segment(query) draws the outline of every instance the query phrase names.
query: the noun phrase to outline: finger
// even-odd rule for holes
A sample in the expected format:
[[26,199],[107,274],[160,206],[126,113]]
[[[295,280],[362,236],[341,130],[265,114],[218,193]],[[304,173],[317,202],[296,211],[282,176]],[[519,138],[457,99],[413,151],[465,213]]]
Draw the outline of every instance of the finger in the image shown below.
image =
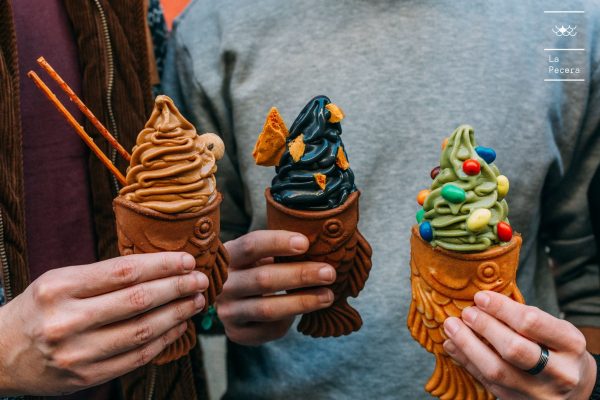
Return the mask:
[[528,399],[520,393],[490,382],[485,381],[480,370],[477,369],[474,364],[468,362],[467,358],[451,340],[446,340],[443,344],[443,348],[450,357],[461,366],[467,370],[471,375],[480,378],[476,378],[483,386],[497,397],[503,399],[522,399]]
[[463,366],[472,373],[474,377],[484,384],[487,382],[502,386],[510,386],[511,388],[520,389],[527,385],[523,378],[523,373],[519,371],[503,360],[486,345],[458,318],[452,317],[444,321],[444,331],[448,337],[464,355],[466,359]]
[[536,365],[540,355],[540,349],[539,345],[524,337],[517,333],[495,318],[480,310],[476,307],[468,307],[462,311],[462,318],[466,325],[483,337],[492,345],[504,360],[522,370],[527,370]]
[[91,373],[99,377],[100,380],[105,381],[125,374],[131,371],[147,364],[155,358],[168,346],[184,334],[187,328],[187,323],[181,323],[164,334],[143,346],[134,349],[130,351],[105,360],[93,365]]
[[336,273],[334,268],[327,264],[312,262],[297,262],[293,263],[271,264],[249,269],[241,270],[235,272],[230,275],[228,280],[225,284],[224,294],[229,297],[238,298],[277,292],[285,290],[308,287],[327,285],[331,284],[335,281]]
[[251,266],[257,261],[267,257],[280,256],[289,256],[302,254],[308,249],[309,243],[307,238],[301,234],[287,231],[277,230],[264,230],[251,232],[237,239],[224,244],[231,258],[230,268],[240,268],[244,266]]
[[[73,345],[74,347],[86,349],[84,359],[89,362],[94,362],[106,359],[142,346],[156,339],[175,327],[188,320],[195,315],[202,311],[205,305],[204,295],[199,295],[170,303],[136,318],[109,325],[93,331],[80,335]],[[93,346],[85,345],[93,342]]]
[[85,298],[107,293],[143,282],[188,273],[195,268],[195,258],[189,254],[180,252],[163,252],[159,253],[137,254],[105,260],[91,265],[68,267],[60,269],[62,282],[61,286],[66,293],[77,298]]
[[501,321],[523,336],[530,339],[535,342],[544,344],[551,349],[575,350],[579,349],[582,339],[578,331],[569,323],[563,320],[558,319],[542,311],[535,307],[520,304],[501,294],[489,291],[480,292],[475,295],[475,304],[485,312]]
[[326,288],[319,288],[290,294],[261,297],[248,298],[243,300],[227,302],[219,304],[218,310],[219,316],[223,322],[228,321],[238,324],[243,324],[249,322],[271,322],[280,320],[294,316],[311,312],[328,307],[333,303],[333,294],[331,290]]
[[286,335],[295,317],[290,317],[279,321],[272,322],[254,323],[239,325],[235,325],[233,329],[228,329],[226,326],[225,333],[229,340],[235,343],[246,346],[257,346],[280,338]]
[[78,306],[83,310],[82,314],[92,316],[82,325],[85,328],[101,326],[130,318],[180,298],[184,298],[205,291],[208,286],[208,278],[198,270],[188,274],[159,279],[129,287],[113,292],[90,298],[84,299],[78,302]]
[[255,264],[255,266],[260,266],[269,264],[273,264],[275,262],[275,258],[273,257],[267,257],[257,261]]

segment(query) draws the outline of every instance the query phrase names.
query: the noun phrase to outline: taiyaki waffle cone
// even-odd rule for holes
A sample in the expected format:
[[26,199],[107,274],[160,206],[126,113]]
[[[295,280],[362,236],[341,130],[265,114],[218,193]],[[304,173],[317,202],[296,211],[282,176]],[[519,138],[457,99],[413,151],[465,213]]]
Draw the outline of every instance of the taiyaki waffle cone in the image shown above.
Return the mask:
[[443,400],[457,399],[472,400],[490,400],[495,398],[465,370],[453,362],[443,349],[442,345],[446,338],[443,329],[443,321],[449,317],[460,317],[462,309],[474,305],[474,296],[478,291],[487,290],[501,293],[520,303],[525,302],[516,284],[516,275],[522,238],[518,235],[514,235],[509,243],[492,247],[486,251],[474,253],[464,253],[446,250],[440,247],[433,247],[420,237],[418,226],[412,228],[411,245],[411,275],[412,299],[407,324],[413,338],[436,357],[435,369],[425,388],[429,393]]
[[[188,252],[196,258],[196,269],[206,274],[210,282],[208,290],[204,294],[207,307],[213,304],[217,296],[222,290],[223,284],[227,278],[227,267],[229,263],[229,256],[219,238],[220,228],[220,211],[221,196],[219,193],[214,201],[199,212],[191,213],[168,214],[156,211],[127,200],[121,196],[116,197],[113,202],[113,206],[116,218],[119,251],[121,255],[158,252],[165,251],[181,251]],[[196,336],[194,324],[189,319],[186,333],[162,352],[152,363],[161,365],[175,360],[187,354],[196,345]]]
[[267,212],[268,228],[293,231],[301,233],[309,239],[310,245],[308,251],[303,255],[295,257],[282,257],[277,259],[283,261],[312,261],[328,263],[336,269],[337,277],[336,282],[329,286],[334,294],[334,302],[329,308],[303,315],[297,330],[313,337],[335,337],[349,334],[361,328],[362,322],[361,315],[346,302],[349,296],[356,297],[363,288],[368,277],[372,265],[371,260],[372,251],[370,245],[358,230],[359,209],[358,205],[359,191],[353,192],[341,206],[325,211],[311,211],[291,209],[282,205],[274,200],[268,188],[265,193],[267,203]]

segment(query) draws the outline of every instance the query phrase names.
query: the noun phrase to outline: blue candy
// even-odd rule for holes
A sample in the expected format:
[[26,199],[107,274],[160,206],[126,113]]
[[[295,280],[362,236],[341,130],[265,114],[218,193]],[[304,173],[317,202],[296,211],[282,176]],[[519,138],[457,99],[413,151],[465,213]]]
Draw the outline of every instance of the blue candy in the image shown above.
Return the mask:
[[475,150],[480,157],[487,163],[489,164],[493,162],[496,158],[496,152],[491,148],[484,147],[480,146],[479,146],[475,148]]
[[433,231],[430,222],[426,221],[425,221],[420,224],[419,228],[419,232],[422,239],[430,243],[433,239]]

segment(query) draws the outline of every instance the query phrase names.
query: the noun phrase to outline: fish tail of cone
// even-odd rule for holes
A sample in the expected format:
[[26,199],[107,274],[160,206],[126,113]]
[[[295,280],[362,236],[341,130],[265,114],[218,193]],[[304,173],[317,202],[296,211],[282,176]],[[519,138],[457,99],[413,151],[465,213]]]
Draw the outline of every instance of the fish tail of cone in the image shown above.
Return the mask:
[[324,337],[336,337],[349,334],[359,330],[362,325],[362,320],[359,313],[352,307],[348,303],[345,298],[338,301],[328,308],[303,315],[299,324],[297,330],[303,334],[317,338]]
[[489,392],[467,372],[452,361],[447,355],[436,354],[436,363],[434,372],[425,386],[425,390],[433,396],[443,400],[465,399],[472,400],[492,400],[497,398]]
[[228,278],[228,267],[230,263],[230,256],[220,239],[216,239],[219,240],[214,266],[208,269],[199,269],[209,278],[209,287],[204,293],[205,303],[206,301],[206,308],[214,304],[218,295],[221,293],[224,284]]
[[195,326],[192,320],[187,320],[187,328],[183,335],[164,349],[152,362],[155,365],[160,366],[175,361],[188,354],[191,350],[196,345],[197,339]]

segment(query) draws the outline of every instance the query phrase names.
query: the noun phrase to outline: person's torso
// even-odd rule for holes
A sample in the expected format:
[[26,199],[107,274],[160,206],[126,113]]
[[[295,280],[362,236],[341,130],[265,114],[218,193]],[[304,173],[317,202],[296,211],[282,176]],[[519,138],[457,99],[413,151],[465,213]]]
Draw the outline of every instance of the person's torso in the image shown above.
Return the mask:
[[[433,358],[411,338],[405,323],[411,298],[409,279],[409,236],[418,206],[415,194],[431,185],[430,170],[439,164],[441,142],[460,124],[472,124],[478,144],[496,149],[498,169],[510,179],[509,218],[515,230],[524,236],[518,282],[528,302],[556,314],[558,310],[551,273],[538,238],[543,189],[558,158],[570,158],[586,109],[597,28],[593,21],[594,9],[584,14],[554,15],[543,11],[564,9],[561,2],[490,2],[352,1],[338,2],[306,1],[285,3],[267,1],[221,1],[212,18],[217,19],[219,70],[222,74],[199,82],[208,95],[216,98],[228,92],[239,165],[245,187],[252,230],[266,227],[264,189],[270,185],[275,170],[254,165],[251,151],[271,105],[277,107],[289,127],[306,102],[317,94],[325,94],[345,111],[342,136],[361,196],[360,230],[373,247],[373,267],[364,291],[350,303],[361,313],[364,323],[362,330],[347,337],[317,340],[302,336],[293,327],[285,338],[257,348],[230,345],[230,374],[227,398],[393,398],[426,398],[423,386],[433,367]],[[548,55],[560,56],[562,66],[578,66],[584,82],[550,82]],[[207,2],[197,1],[179,23],[180,34],[201,37],[199,29]],[[577,26],[576,37],[559,37],[551,30],[558,24]],[[189,47],[191,60],[216,56],[212,53],[204,54]],[[585,48],[585,51],[553,52],[544,49],[564,47]],[[584,10],[589,3],[571,2],[568,8]],[[201,60],[194,74],[205,77]]]

